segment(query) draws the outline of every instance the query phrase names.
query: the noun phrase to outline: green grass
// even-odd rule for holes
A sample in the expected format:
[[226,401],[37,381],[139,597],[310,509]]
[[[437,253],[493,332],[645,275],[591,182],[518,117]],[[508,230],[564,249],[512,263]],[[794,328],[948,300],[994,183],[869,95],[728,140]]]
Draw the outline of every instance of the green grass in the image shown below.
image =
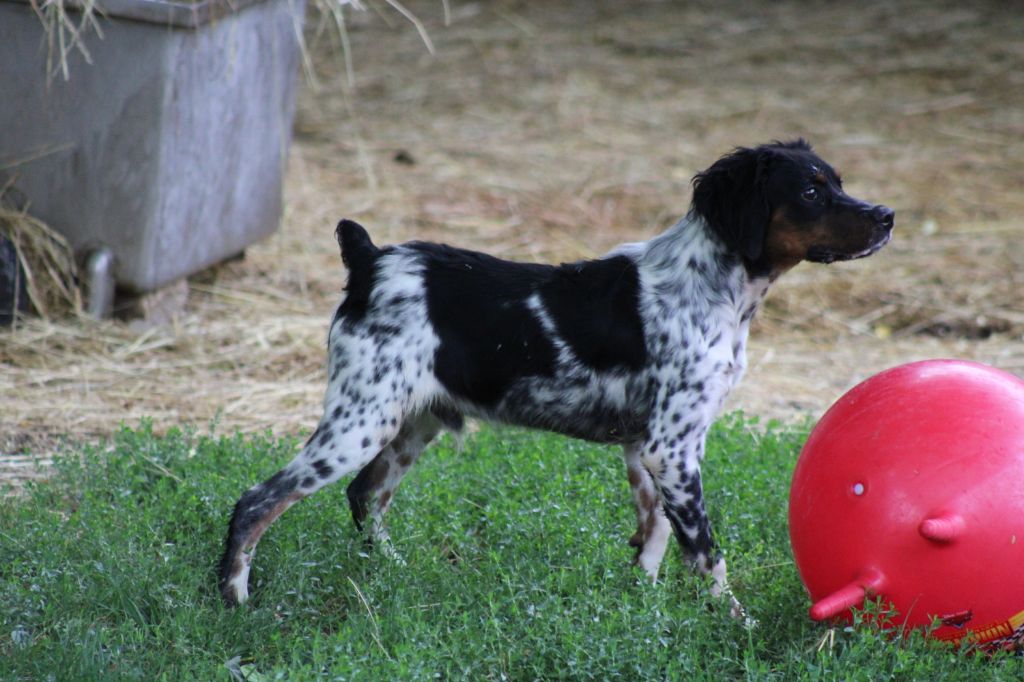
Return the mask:
[[966,655],[917,636],[893,641],[869,626],[834,630],[834,642],[818,647],[830,630],[806,618],[807,601],[788,552],[786,500],[792,466],[806,432],[761,427],[733,416],[714,429],[709,440],[705,481],[712,520],[730,561],[733,588],[760,625],[749,631],[708,600],[705,584],[684,570],[676,547],[671,547],[659,586],[644,585],[626,542],[634,522],[619,451],[548,435],[511,430],[485,430],[470,436],[460,451],[447,437],[431,449],[408,478],[389,517],[394,543],[408,564],[400,567],[379,553],[366,554],[349,518],[343,484],[328,489],[290,510],[267,532],[254,562],[251,602],[236,611],[221,607],[214,572],[230,509],[243,489],[276,471],[296,451],[296,442],[254,437],[210,438],[179,432],[156,438],[147,427],[122,430],[109,447],[65,456],[53,481],[0,501],[0,680],[189,679],[525,680],[542,679],[1016,680],[1024,678],[1024,659]]

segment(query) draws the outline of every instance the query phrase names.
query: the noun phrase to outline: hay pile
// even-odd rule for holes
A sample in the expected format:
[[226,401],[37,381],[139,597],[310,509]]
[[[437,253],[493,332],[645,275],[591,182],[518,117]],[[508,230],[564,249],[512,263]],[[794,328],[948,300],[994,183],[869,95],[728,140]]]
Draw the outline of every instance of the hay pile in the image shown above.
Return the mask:
[[204,430],[309,431],[320,414],[326,326],[344,280],[332,229],[342,215],[361,221],[381,243],[414,237],[449,241],[511,257],[556,260],[599,255],[618,242],[651,236],[687,210],[690,177],[734,145],[804,135],[842,171],[850,193],[897,208],[895,243],[872,259],[824,268],[804,264],[779,282],[752,335],[749,375],[729,406],[784,419],[815,416],[852,383],[893,364],[937,355],[976,358],[1024,374],[1024,314],[1022,310],[1024,183],[1024,40],[1012,10],[999,3],[924,2],[811,5],[800,2],[772,3],[754,13],[741,1],[703,5],[655,2],[533,3],[502,1],[452,5],[448,19],[440,2],[408,3],[435,44],[433,57],[410,22],[369,12],[347,15],[351,72],[339,39],[309,40],[311,65],[320,73],[318,90],[307,87],[300,96],[282,232],[249,250],[247,258],[193,279],[187,309],[174,325],[139,333],[119,322],[31,321],[0,335],[0,452],[50,451],[64,434],[76,439],[105,437],[119,423],[151,416],[158,430],[185,424]]
[[72,249],[64,237],[39,220],[30,215],[25,208],[17,208],[10,196],[10,181],[6,187],[0,187],[0,236],[9,241],[13,245],[21,271],[24,273],[26,294],[35,314],[46,320],[72,315],[79,315],[82,310],[82,296],[79,289],[77,268]]

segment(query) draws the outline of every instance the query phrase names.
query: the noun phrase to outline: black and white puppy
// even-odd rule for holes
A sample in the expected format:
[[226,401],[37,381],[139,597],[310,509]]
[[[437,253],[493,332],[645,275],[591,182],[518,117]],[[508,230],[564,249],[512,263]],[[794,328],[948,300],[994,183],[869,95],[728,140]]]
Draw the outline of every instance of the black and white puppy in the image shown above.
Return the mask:
[[378,248],[356,222],[342,221],[336,231],[349,275],[346,293],[329,330],[328,383],[321,422],[298,456],[275,476],[245,492],[235,506],[220,567],[220,590],[229,605],[246,601],[251,555],[265,528],[292,504],[350,473],[359,471],[347,490],[354,522],[361,528],[369,515],[371,537],[388,544],[383,517],[402,478],[440,428],[460,429],[464,415],[552,431],[596,442],[622,444],[637,516],[637,530],[629,542],[637,548],[637,563],[655,580],[672,530],[692,567],[713,577],[712,594],[727,593],[725,562],[716,549],[703,501],[700,471],[707,431],[728,393],[744,373],[748,327],[771,282],[802,260],[825,263],[868,256],[889,242],[894,211],[845,195],[838,174],[802,140],[735,150],[695,177],[692,209],[681,221],[651,241],[621,245],[603,258],[555,266],[517,263],[439,244],[416,242]]

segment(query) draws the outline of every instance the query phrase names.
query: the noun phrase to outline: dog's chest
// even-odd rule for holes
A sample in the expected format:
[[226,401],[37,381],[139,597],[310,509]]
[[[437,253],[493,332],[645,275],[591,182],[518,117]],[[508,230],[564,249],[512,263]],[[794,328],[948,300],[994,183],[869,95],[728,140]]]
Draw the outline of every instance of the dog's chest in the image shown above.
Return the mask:
[[656,381],[668,393],[688,393],[688,404],[712,418],[717,414],[728,395],[743,377],[747,366],[746,348],[750,322],[764,293],[763,287],[744,287],[722,304],[698,309],[680,308],[675,314],[649,318],[649,340]]
[[746,327],[724,325],[694,327],[680,324],[681,329],[670,330],[657,334],[657,339],[652,345],[658,384],[678,386],[678,390],[690,390],[702,393],[704,398],[711,402],[724,399],[728,392],[741,378],[746,366]]
[[717,415],[726,399],[743,376],[746,366],[746,329],[734,327],[725,329],[717,343],[710,344],[707,353],[703,358],[697,357],[694,361],[694,385],[702,386],[706,401],[711,410],[711,416]]

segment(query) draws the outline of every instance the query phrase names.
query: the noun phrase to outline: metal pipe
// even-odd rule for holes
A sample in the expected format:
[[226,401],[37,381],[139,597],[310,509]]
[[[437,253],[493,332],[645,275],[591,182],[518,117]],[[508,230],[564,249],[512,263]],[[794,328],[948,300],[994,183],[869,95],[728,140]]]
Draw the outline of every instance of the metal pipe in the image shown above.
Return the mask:
[[101,319],[109,317],[113,309],[115,283],[113,275],[114,256],[108,247],[100,247],[88,252],[85,261],[85,275],[87,291],[86,313],[94,318]]

